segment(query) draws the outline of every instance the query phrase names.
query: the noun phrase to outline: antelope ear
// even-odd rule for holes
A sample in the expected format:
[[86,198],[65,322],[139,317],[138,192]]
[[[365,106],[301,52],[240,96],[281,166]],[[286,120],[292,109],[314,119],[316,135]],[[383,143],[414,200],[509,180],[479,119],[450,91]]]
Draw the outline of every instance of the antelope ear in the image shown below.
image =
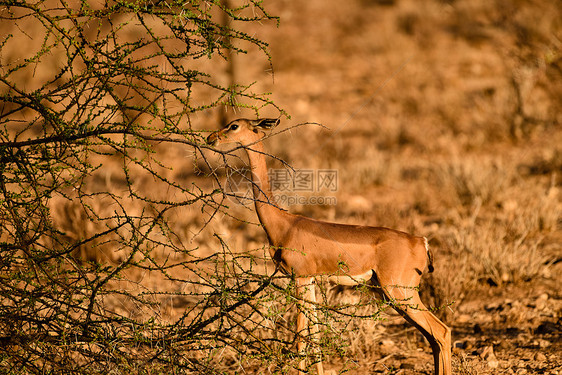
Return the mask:
[[263,129],[271,129],[278,125],[280,123],[280,119],[271,119],[265,118],[267,119],[263,119],[251,120],[250,123],[253,127],[259,127]]

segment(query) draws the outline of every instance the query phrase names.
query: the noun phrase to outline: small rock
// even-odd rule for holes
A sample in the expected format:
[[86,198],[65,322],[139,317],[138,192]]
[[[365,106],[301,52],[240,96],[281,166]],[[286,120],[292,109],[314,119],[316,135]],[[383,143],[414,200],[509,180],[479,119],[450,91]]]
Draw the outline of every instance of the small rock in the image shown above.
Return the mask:
[[545,300],[545,301],[549,299],[549,295],[547,293],[543,293],[536,298],[539,300]]
[[497,310],[500,308],[500,304],[497,302],[493,302],[486,304],[484,307],[486,311],[490,311]]
[[521,301],[515,300],[513,302],[512,300],[511,306],[514,308],[522,306],[522,305]]
[[496,357],[493,351],[493,346],[485,346],[485,347],[478,349],[477,352],[478,354],[482,359],[487,361],[487,365],[491,368],[496,368],[499,366],[499,362]]
[[498,348],[502,350],[507,350],[511,348],[513,346],[506,340],[502,340],[498,342],[497,348]]
[[396,347],[395,343],[391,340],[386,339],[388,340],[382,340],[380,343],[380,350],[382,355],[388,355],[396,352]]
[[458,340],[454,342],[453,345],[454,348],[465,349],[466,347],[466,343],[467,342]]
[[544,310],[544,309],[546,306],[548,300],[548,296],[546,293],[542,293],[535,301],[535,305],[537,310]]
[[457,323],[462,324],[467,323],[473,320],[471,316],[468,314],[460,314],[457,318]]
[[453,343],[453,350],[452,348],[453,353],[458,354],[463,352],[467,347],[467,343],[466,341],[462,341],[458,340]]
[[537,339],[539,348],[546,348],[550,346],[551,344],[551,342],[547,340],[541,339]]
[[477,350],[477,352],[481,358],[486,360],[487,359],[494,355],[492,346],[486,346]]
[[386,372],[388,368],[386,364],[381,362],[375,362],[372,369],[373,373],[384,373]]
[[550,341],[542,339],[535,339],[537,340],[533,340],[531,344],[535,347],[542,348],[546,348],[550,346],[551,345]]
[[561,328],[558,324],[547,321],[546,321],[541,324],[535,329],[535,334],[549,334],[558,333],[562,331],[562,326]]
[[534,356],[534,360],[541,362],[543,362],[547,361],[547,360],[546,356],[542,353],[541,352],[537,352]]
[[503,272],[501,275],[501,278],[502,282],[506,283],[510,281],[511,280],[511,276],[507,272]]
[[525,368],[519,368],[516,372],[517,375],[522,375],[527,374],[527,369]]

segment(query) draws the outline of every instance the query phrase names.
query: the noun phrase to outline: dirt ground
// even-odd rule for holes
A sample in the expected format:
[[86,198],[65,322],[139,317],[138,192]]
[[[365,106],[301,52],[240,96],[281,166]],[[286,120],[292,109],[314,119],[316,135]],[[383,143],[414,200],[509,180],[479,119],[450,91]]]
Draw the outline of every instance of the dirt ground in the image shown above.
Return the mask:
[[[557,374],[561,369],[560,353],[561,349],[559,312],[561,307],[560,297],[555,282],[539,281],[517,286],[511,286],[503,290],[480,290],[461,304],[454,307],[455,312],[449,321],[453,332],[453,349],[454,367],[457,373],[478,374]],[[391,339],[381,341],[379,358],[375,360],[370,369],[365,369],[364,373],[433,373],[431,365],[431,353],[429,345],[423,343],[420,335],[397,320],[396,325],[385,324],[386,333],[395,334]]]

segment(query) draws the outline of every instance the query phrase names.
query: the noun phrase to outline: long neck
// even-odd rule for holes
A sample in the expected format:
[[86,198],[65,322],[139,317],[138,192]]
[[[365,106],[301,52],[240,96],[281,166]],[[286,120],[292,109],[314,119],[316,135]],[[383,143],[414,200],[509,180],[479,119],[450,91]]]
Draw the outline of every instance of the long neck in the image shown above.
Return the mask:
[[285,222],[283,219],[287,214],[276,206],[271,193],[265,156],[262,142],[260,141],[247,149],[249,159],[252,172],[253,188],[255,206],[258,217],[263,226],[271,243],[278,233],[284,230]]

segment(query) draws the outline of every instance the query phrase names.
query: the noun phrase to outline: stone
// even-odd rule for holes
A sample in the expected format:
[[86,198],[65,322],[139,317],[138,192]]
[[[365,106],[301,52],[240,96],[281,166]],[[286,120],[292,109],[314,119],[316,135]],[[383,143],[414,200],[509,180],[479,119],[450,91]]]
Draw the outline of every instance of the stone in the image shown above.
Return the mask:
[[500,307],[500,303],[496,302],[491,302],[487,304],[484,307],[486,311],[491,311],[498,310]]
[[540,295],[539,295],[535,301],[535,305],[537,310],[544,310],[546,306],[548,299],[548,294],[544,293]]
[[380,351],[383,356],[385,356],[396,352],[397,350],[396,346],[394,342],[395,341],[390,340],[386,339],[388,340],[382,340],[379,345],[380,345]]
[[546,348],[550,346],[551,344],[551,342],[547,340],[541,339],[537,339],[532,342],[533,347],[534,346],[540,348]]
[[489,357],[494,354],[493,351],[493,347],[491,346],[487,346],[477,349],[478,356],[479,355],[482,359],[486,359]]
[[542,323],[535,329],[535,334],[552,334],[557,333],[562,331],[562,327],[559,324],[547,321],[546,321]]
[[466,347],[466,342],[464,341],[458,340],[454,342],[453,345],[454,348],[465,349]]
[[496,368],[499,366],[499,362],[496,357],[493,351],[493,346],[489,345],[478,349],[477,352],[480,357],[481,358],[486,361],[488,366],[491,368]]
[[467,347],[467,342],[465,341],[458,340],[453,343],[453,350],[452,348],[453,353],[458,354],[463,352]]

